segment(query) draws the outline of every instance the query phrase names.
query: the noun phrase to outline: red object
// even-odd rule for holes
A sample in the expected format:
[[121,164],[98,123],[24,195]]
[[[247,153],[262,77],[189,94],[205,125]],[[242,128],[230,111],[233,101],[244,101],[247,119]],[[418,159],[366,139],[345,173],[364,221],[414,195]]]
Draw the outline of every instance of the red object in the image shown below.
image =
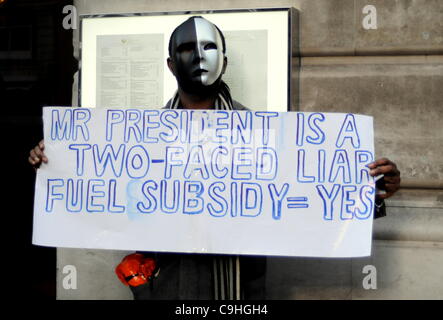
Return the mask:
[[135,253],[127,256],[122,260],[120,264],[116,267],[115,272],[123,284],[127,286],[131,286],[135,287],[144,284],[148,283],[154,272],[156,268],[156,261],[152,258],[145,258],[143,254]]

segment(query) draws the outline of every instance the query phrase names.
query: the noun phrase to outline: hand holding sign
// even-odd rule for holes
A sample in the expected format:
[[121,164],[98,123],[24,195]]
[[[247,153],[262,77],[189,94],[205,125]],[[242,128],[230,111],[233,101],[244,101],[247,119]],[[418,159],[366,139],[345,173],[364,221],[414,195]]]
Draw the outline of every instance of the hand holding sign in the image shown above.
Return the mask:
[[383,185],[384,183],[383,190],[387,192],[376,196],[381,199],[386,199],[392,196],[395,192],[399,190],[401,180],[400,176],[400,172],[397,168],[395,163],[386,158],[381,158],[368,165],[371,170],[370,172],[371,176],[375,177],[383,174]]
[[47,164],[48,160],[44,152],[44,140],[41,140],[38,145],[37,145],[32,149],[31,150],[28,159],[29,163],[36,169],[39,167],[42,162]]

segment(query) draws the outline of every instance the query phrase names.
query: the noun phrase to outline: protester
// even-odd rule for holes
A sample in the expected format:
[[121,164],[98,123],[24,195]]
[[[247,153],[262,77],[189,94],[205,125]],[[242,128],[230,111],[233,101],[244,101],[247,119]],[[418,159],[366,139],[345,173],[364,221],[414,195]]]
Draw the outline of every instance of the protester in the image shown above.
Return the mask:
[[[135,253],[124,258],[115,270],[121,281],[130,287],[136,299],[265,299],[265,279],[266,257],[241,256],[161,253]],[[204,18],[195,16],[190,18],[176,28],[170,37],[167,63],[170,70],[177,80],[178,90],[164,107],[170,109],[205,109],[228,110],[247,110],[243,105],[232,99],[229,88],[223,81],[222,77],[227,67],[226,44],[222,32],[213,24]],[[384,199],[391,197],[400,187],[400,173],[395,164],[388,159],[382,157],[369,165],[371,176],[385,175],[379,181],[386,193],[377,196],[374,217],[379,217],[385,215]],[[44,140],[30,151],[29,162],[37,169],[41,163],[49,163],[44,153]]]

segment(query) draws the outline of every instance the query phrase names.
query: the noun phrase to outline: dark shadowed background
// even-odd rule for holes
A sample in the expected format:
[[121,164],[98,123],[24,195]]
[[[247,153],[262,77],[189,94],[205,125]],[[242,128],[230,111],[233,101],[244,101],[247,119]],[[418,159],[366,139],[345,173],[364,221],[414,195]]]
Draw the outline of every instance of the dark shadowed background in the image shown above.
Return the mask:
[[75,61],[72,57],[72,30],[65,30],[62,25],[64,15],[62,11],[64,6],[72,3],[72,1],[56,0],[0,0],[0,103],[2,114],[0,119],[1,135],[3,139],[2,174],[3,187],[1,228],[3,251],[2,260],[3,288],[8,287],[8,295],[33,299],[55,299],[56,289],[56,249],[32,246],[33,199],[35,173],[27,161],[29,151],[42,137],[42,124],[41,120],[42,106],[51,105],[71,105],[72,87],[72,79]]

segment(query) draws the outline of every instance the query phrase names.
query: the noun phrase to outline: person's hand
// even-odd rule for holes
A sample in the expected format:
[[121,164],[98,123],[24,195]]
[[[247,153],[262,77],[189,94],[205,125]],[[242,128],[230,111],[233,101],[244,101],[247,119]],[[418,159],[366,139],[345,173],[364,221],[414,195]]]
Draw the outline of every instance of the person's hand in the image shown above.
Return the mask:
[[391,197],[400,187],[401,178],[400,177],[400,172],[397,168],[395,163],[386,158],[381,158],[369,164],[368,166],[371,170],[369,172],[371,176],[375,177],[383,174],[382,183],[377,183],[377,186],[386,192],[385,194],[379,194],[376,196],[380,199],[385,199]]
[[42,162],[44,163],[48,163],[48,159],[44,153],[45,144],[44,146],[44,140],[41,140],[38,145],[31,149],[30,154],[29,152],[28,162],[36,169],[40,166]]

